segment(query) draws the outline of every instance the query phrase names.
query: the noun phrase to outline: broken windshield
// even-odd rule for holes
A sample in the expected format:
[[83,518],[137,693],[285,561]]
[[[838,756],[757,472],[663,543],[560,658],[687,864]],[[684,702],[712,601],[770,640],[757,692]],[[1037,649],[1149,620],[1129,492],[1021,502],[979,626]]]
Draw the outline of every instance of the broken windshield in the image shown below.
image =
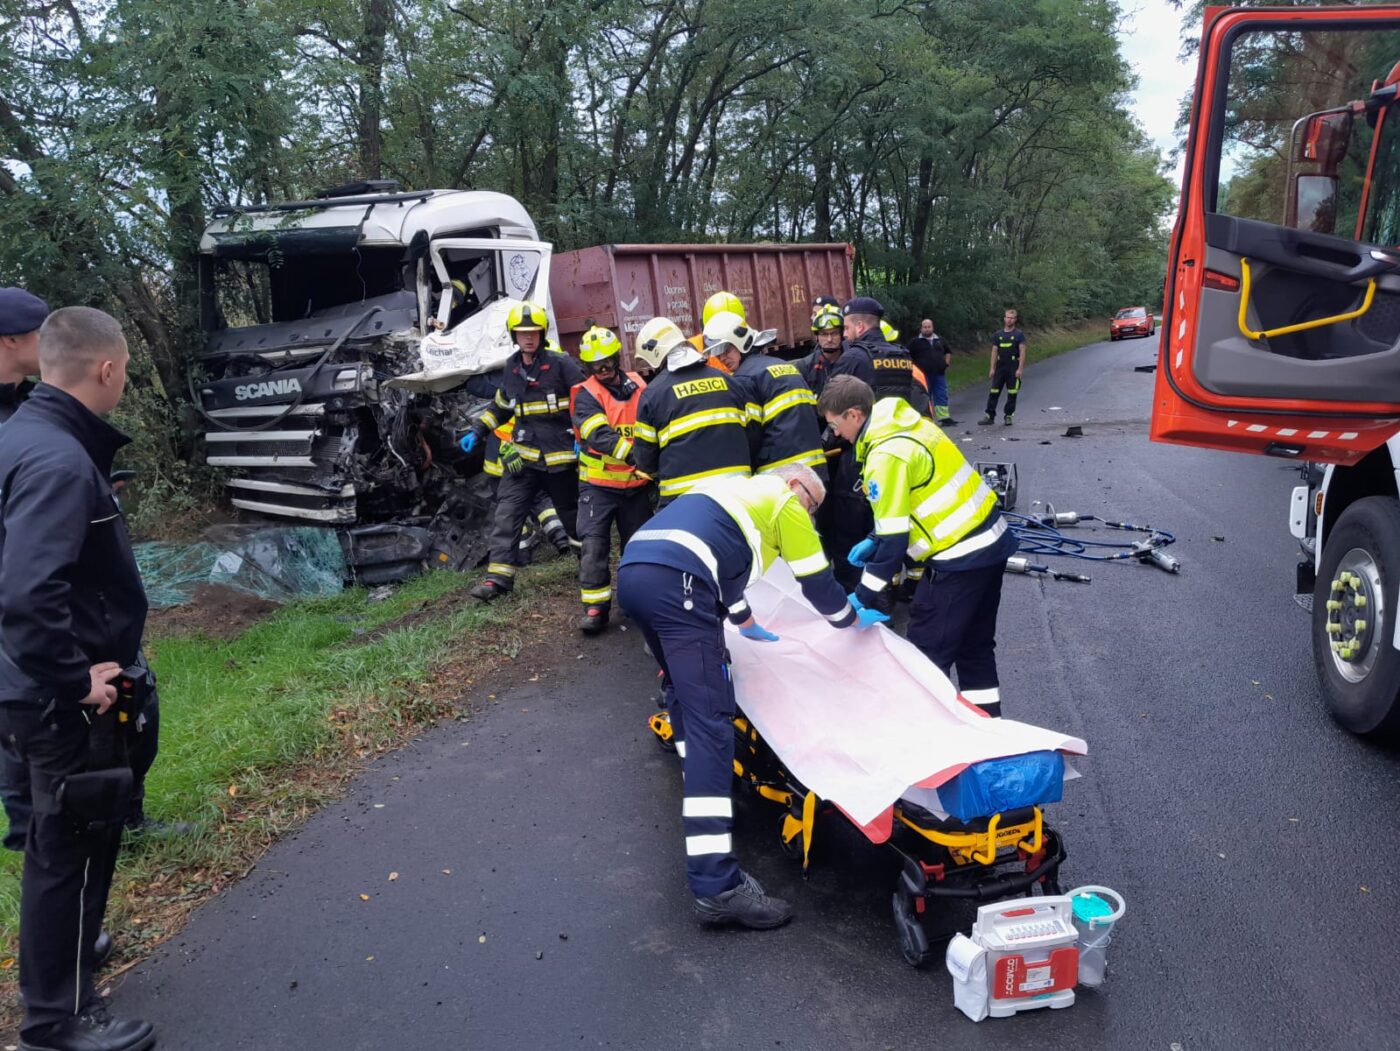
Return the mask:
[[412,286],[413,265],[408,260],[408,251],[401,246],[377,247],[355,247],[341,254],[279,254],[274,246],[266,254],[255,258],[205,258],[211,268],[216,309],[214,317],[205,319],[208,329],[235,328],[300,320],[326,309],[357,303]]

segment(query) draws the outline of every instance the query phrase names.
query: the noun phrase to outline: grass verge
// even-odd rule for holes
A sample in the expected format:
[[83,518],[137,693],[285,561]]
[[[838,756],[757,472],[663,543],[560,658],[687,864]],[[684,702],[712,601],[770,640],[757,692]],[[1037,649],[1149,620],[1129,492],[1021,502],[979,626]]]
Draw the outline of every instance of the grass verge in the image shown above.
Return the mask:
[[[1029,349],[1029,363],[1033,365],[1048,358],[1106,338],[1106,321],[1085,321],[1073,325],[1028,331],[1026,342]],[[986,388],[988,384],[988,369],[990,361],[990,344],[971,353],[961,352],[955,353],[947,374],[950,393],[974,387]]]
[[[112,975],[134,963],[179,929],[196,906],[245,874],[269,846],[342,790],[364,762],[399,745],[446,715],[467,716],[458,704],[477,681],[512,662],[529,640],[572,632],[571,618],[577,613],[576,562],[571,557],[522,571],[516,596],[483,606],[466,595],[475,578],[439,571],[410,580],[378,603],[360,588],[329,598],[290,604],[230,641],[188,635],[148,638],[147,652],[160,680],[160,756],[147,781],[146,811],[157,821],[193,823],[197,830],[187,835],[147,838],[123,847],[106,920],[119,948]],[[18,1021],[16,953],[21,856],[0,851],[0,1028],[12,1032]]]

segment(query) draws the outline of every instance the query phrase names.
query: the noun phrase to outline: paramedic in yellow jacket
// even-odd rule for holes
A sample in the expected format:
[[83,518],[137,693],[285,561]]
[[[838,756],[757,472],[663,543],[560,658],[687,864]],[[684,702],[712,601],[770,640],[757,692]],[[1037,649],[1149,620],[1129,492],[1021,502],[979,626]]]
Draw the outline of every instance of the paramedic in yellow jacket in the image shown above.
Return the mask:
[[946,433],[899,398],[874,399],[872,388],[854,377],[840,376],[830,379],[819,400],[819,412],[842,438],[852,442],[874,518],[874,533],[853,548],[847,560],[864,569],[854,597],[860,605],[872,604],[908,560],[926,567],[914,596],[907,637],[950,677],[955,667],[961,696],[995,717],[1002,714],[995,657],[996,626],[1005,562],[1019,546],[997,507],[996,497]]
[[756,478],[724,477],[684,492],[634,535],[624,551],[617,577],[619,602],[639,628],[663,671],[673,738],[684,772],[683,825],[686,839],[687,875],[697,918],[705,924],[736,924],[759,929],[778,927],[791,917],[788,903],[766,894],[759,883],[739,868],[731,837],[735,697],[730,675],[723,620],[728,619],[745,639],[760,644],[779,640],[757,623],[743,593],[779,557],[787,562],[809,603],[835,628],[866,627],[888,618],[873,610],[854,609],[834,578],[811,519],[826,493],[822,482],[809,467],[793,464]]

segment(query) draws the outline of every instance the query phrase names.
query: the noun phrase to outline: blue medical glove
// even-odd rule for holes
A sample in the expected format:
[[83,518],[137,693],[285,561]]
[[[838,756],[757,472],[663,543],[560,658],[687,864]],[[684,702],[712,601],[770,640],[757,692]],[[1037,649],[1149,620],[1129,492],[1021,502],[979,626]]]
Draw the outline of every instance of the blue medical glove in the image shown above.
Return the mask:
[[739,628],[740,633],[743,637],[757,641],[773,642],[779,640],[779,636],[768,631],[760,626],[756,621],[752,621],[746,626]]
[[875,540],[871,538],[866,538],[852,547],[847,557],[847,561],[853,566],[860,568],[864,567],[869,557],[875,552],[877,545]]
[[861,629],[867,629],[873,625],[890,621],[890,616],[877,610],[859,606],[857,610],[857,619],[856,628]]
[[847,599],[854,609],[858,612],[866,608],[858,598],[856,592],[852,592],[847,594]]
[[459,447],[465,453],[471,453],[479,442],[479,435],[474,431],[468,431],[459,441]]
[[579,442],[576,438],[573,443],[573,451],[576,457],[581,453],[581,447]]

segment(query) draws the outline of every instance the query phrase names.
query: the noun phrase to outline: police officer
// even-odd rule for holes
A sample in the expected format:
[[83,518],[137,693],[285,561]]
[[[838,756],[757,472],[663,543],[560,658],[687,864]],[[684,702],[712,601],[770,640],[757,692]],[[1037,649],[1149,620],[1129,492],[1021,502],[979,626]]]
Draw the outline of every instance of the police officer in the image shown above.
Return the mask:
[[815,414],[816,398],[795,365],[754,350],[755,334],[738,314],[723,312],[713,315],[703,332],[706,348],[722,369],[744,381],[762,432],[761,444],[753,465],[759,474],[790,463],[801,463],[813,468],[826,483],[825,460]]
[[915,379],[913,362],[909,350],[886,339],[881,329],[884,307],[872,297],[856,297],[843,306],[844,332],[848,345],[847,353],[853,350],[863,352],[872,362],[875,379],[872,385],[877,398],[894,397],[902,398],[917,409],[921,402],[926,402],[926,394]]
[[662,506],[701,482],[729,475],[749,476],[761,439],[760,427],[749,415],[750,396],[744,384],[707,364],[708,351],[696,349],[669,318],[653,318],[637,333],[635,354],[657,370],[641,397],[634,432],[633,463],[641,471],[658,482]]
[[989,370],[991,385],[985,415],[977,422],[981,425],[994,424],[999,399],[1004,388],[1007,394],[1004,419],[1005,426],[1012,426],[1023,372],[1028,355],[1024,332],[1018,326],[1018,313],[1014,308],[1004,312],[1003,327],[993,337]]
[[610,566],[611,532],[615,521],[622,548],[651,515],[651,483],[629,462],[639,403],[646,384],[636,373],[621,371],[621,341],[610,329],[594,326],[580,339],[580,359],[590,376],[572,391],[572,420],[580,443],[579,466],[578,533],[582,545],[579,575],[581,596],[585,610],[579,626],[585,634],[600,634],[608,624],[612,598]]
[[874,517],[874,533],[850,553],[850,561],[865,568],[854,595],[861,604],[871,605],[908,560],[928,564],[914,596],[908,628],[908,638],[948,676],[955,667],[962,696],[994,717],[1001,714],[995,655],[995,636],[1005,562],[1017,551],[1017,542],[996,506],[996,498],[951,439],[898,398],[875,399],[868,385],[844,376],[829,383],[818,406],[833,428],[854,445]]
[[34,805],[27,838],[20,908],[20,988],[25,1007],[20,1047],[58,1051],[141,1051],[155,1043],[150,1023],[111,1020],[93,989],[94,938],[101,925],[130,788],[130,772],[89,770],[91,713],[104,713],[117,696],[110,681],[137,659],[148,606],[122,517],[109,481],[113,456],[129,440],[101,418],[116,407],[125,387],[128,352],[119,324],[101,311],[72,306],[52,313],[40,331],[39,354],[42,381],[5,426],[0,448],[0,741],[8,753],[28,766]]
[[470,594],[486,602],[512,591],[518,560],[518,539],[523,526],[541,492],[548,495],[569,537],[576,538],[577,458],[568,401],[572,387],[586,378],[570,356],[542,347],[547,320],[545,308],[527,300],[510,309],[506,325],[517,348],[504,365],[494,404],[470,424],[459,444],[468,454],[493,430],[514,419],[512,446],[523,462],[523,470],[503,473],[498,484],[496,510],[490,538],[487,576]]
[[778,557],[788,562],[809,603],[835,627],[868,626],[886,618],[874,611],[856,611],[832,576],[810,518],[824,498],[824,487],[813,471],[802,465],[788,465],[760,478],[725,478],[679,497],[632,537],[618,572],[619,602],[641,629],[668,682],[668,714],[684,774],[683,823],[686,843],[687,877],[697,917],[706,924],[738,924],[757,929],[777,927],[791,919],[789,904],[771,896],[740,868],[732,850],[732,797],[735,700],[723,627],[726,616],[744,638],[758,643],[778,640],[756,622],[743,593]]

